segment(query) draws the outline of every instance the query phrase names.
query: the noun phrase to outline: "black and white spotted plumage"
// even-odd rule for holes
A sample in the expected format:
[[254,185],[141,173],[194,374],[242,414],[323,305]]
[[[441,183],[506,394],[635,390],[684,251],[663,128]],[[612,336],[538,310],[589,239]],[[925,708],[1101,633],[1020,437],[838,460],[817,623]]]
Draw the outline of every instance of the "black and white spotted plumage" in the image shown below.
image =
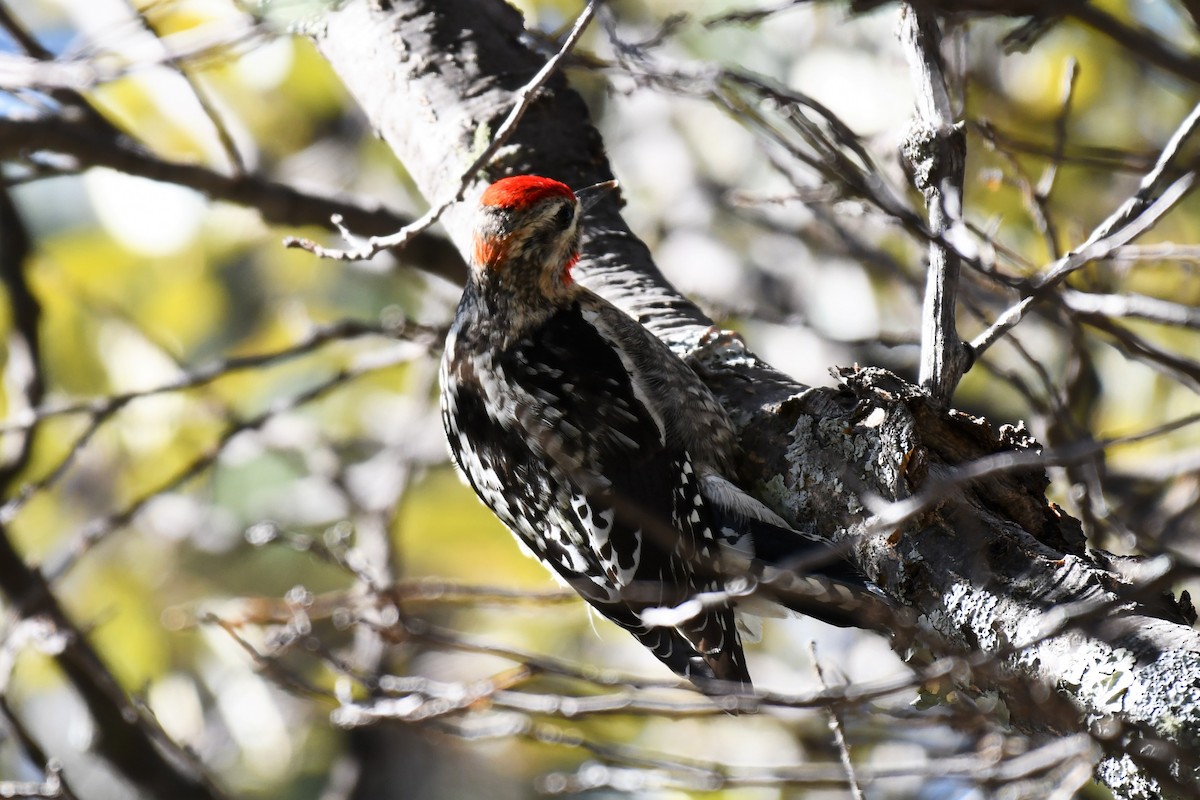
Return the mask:
[[[694,373],[664,345],[625,313],[572,281],[569,270],[578,254],[580,201],[565,185],[543,178],[520,176],[495,183],[483,194],[477,219],[471,275],[449,334],[441,369],[443,420],[454,459],[477,494],[538,558],[607,618],[629,631],[671,669],[705,687],[750,685],[731,600],[724,593],[731,560],[747,566],[759,562],[755,546],[785,558],[818,545],[787,529],[783,521],[724,477],[736,443],[726,414]],[[654,612],[682,607],[691,609],[658,625]],[[837,561],[832,577],[858,581],[849,566]]]

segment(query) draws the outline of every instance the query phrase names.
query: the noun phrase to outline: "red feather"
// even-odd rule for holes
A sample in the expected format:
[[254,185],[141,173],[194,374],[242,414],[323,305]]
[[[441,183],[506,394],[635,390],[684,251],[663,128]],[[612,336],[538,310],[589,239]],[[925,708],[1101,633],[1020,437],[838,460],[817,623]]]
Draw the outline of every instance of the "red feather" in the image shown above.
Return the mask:
[[563,270],[562,281],[565,286],[571,286],[574,282],[574,277],[571,271],[578,262],[581,254],[577,251],[572,254]]
[[566,185],[556,180],[544,177],[531,175],[520,175],[502,179],[490,185],[484,192],[480,199],[481,205],[503,208],[528,208],[549,197],[560,196],[574,201],[575,196],[572,190]]
[[477,236],[474,241],[474,262],[478,265],[489,269],[497,265],[504,256],[505,242],[496,238],[487,236]]

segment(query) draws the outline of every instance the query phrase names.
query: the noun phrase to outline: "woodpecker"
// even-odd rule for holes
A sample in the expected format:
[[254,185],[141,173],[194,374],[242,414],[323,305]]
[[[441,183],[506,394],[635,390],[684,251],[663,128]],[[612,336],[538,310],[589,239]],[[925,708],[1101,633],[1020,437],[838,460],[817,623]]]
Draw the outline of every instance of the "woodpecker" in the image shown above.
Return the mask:
[[[614,180],[576,191],[551,178],[525,175],[501,179],[484,190],[475,213],[469,278],[447,339],[440,371],[442,418],[454,460],[475,491],[526,548],[603,615],[631,633],[669,668],[707,691],[743,691],[751,686],[733,607],[741,601],[730,588],[743,571],[828,550],[828,545],[790,529],[779,516],[730,481],[737,444],[727,413],[694,372],[661,341],[624,312],[574,281],[572,270],[580,255],[580,216],[616,184]],[[855,625],[848,593],[832,591],[834,601],[800,609],[840,625]],[[836,558],[820,570],[824,586],[863,588],[863,578],[846,562]]]

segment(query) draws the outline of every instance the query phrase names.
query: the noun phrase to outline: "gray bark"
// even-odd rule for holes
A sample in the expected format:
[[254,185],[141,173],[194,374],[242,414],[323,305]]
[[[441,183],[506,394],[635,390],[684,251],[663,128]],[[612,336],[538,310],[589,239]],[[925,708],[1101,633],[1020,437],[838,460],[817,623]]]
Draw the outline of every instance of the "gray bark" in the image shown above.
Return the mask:
[[[941,36],[936,15],[917,6],[905,6],[902,12],[901,32],[917,97],[917,112],[902,148],[917,188],[922,191],[926,201],[929,231],[936,237],[948,239],[962,223],[963,174],[965,166],[966,142],[963,123],[953,114],[941,50]],[[929,245],[929,263],[924,300],[919,385],[943,405],[948,406],[958,381],[969,366],[967,352],[957,334],[956,315],[960,266],[958,254],[937,240]]]
[[[810,389],[796,384],[753,356],[732,336],[711,336],[711,322],[665,282],[646,248],[623,223],[615,197],[591,213],[580,279],[652,329],[693,364],[734,415],[747,454],[740,478],[795,525],[852,544],[854,557],[868,576],[945,638],[947,654],[965,657],[974,685],[999,691],[1013,724],[1025,730],[1055,733],[1090,731],[1109,754],[1097,772],[1120,796],[1148,798],[1196,786],[1196,753],[1200,751],[1200,636],[1154,580],[1135,599],[1131,581],[1086,550],[1078,523],[1044,498],[1047,481],[1040,466],[997,472],[964,485],[949,483],[959,465],[1001,452],[1027,458],[1032,446],[1019,432],[944,409],[917,388],[881,370],[845,371],[840,389]],[[500,0],[414,0],[406,2],[355,0],[329,12],[308,32],[431,204],[454,194],[466,166],[510,108],[512,95],[546,60],[522,44],[522,19]],[[580,187],[611,177],[603,146],[580,98],[557,75],[542,91],[499,159],[475,179],[474,193],[502,174],[536,171]],[[936,499],[928,508],[882,534],[861,537],[873,525],[864,492],[895,502],[921,493]],[[442,218],[451,238],[466,252],[469,197]]]

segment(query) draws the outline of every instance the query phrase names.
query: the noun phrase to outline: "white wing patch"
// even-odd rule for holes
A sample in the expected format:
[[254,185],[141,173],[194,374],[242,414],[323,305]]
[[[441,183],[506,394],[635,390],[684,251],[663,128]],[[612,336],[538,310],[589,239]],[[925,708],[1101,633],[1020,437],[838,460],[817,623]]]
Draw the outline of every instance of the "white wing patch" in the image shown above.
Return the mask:
[[642,555],[643,534],[640,530],[632,532],[633,548],[630,553],[628,542],[614,543],[611,538],[615,516],[614,509],[601,506],[582,493],[578,491],[572,495],[571,505],[587,543],[599,559],[601,565],[613,583],[619,588],[623,588],[632,582]]

